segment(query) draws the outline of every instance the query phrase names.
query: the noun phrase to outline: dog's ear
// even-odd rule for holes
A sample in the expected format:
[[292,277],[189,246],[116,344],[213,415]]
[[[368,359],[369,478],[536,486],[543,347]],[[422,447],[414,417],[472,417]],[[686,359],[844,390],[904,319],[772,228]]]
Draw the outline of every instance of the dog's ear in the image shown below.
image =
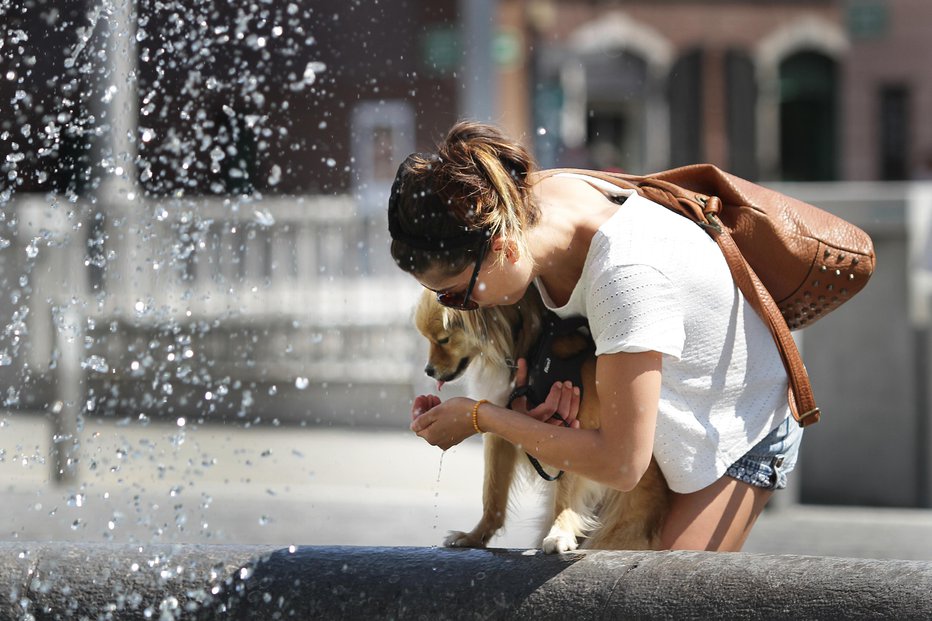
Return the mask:
[[442,306],[442,320],[444,329],[448,330],[461,329],[464,327],[464,312]]
[[414,309],[414,321],[415,325],[420,332],[425,335],[430,334],[432,330],[431,325],[441,317],[442,308],[436,300],[436,296],[431,291],[424,289],[419,297]]

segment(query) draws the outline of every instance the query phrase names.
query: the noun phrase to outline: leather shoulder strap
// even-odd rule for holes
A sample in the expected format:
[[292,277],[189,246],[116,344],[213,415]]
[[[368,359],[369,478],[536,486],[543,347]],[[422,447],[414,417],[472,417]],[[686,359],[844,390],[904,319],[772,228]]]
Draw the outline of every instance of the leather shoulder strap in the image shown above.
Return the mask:
[[742,254],[731,235],[725,229],[708,227],[710,234],[721,249],[731,270],[734,280],[744,296],[766,324],[776,344],[788,376],[788,401],[792,415],[802,428],[816,422],[820,419],[820,410],[816,405],[809,378],[795,342],[785,320],[772,297],[761,282]]

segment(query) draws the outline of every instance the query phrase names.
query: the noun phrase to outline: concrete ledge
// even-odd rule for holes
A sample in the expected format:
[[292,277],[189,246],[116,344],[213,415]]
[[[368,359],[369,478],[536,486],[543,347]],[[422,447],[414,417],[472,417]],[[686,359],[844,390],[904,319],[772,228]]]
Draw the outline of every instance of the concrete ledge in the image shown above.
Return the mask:
[[932,619],[932,562],[685,552],[592,552],[554,556],[518,550],[457,550],[431,548],[301,547],[275,550],[266,546],[203,546],[0,543],[1,618],[22,619],[410,619],[587,619],[652,618],[829,619]]

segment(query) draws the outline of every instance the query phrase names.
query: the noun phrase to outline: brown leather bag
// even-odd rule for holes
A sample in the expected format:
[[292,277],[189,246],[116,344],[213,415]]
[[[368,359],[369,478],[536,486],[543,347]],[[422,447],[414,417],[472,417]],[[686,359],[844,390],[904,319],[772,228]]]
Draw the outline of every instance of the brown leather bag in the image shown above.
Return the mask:
[[820,417],[806,369],[789,330],[808,326],[844,303],[865,286],[875,267],[875,255],[871,239],[863,230],[819,208],[727,173],[710,164],[697,164],[643,176],[575,169],[545,170],[544,175],[570,173],[592,176],[638,193],[698,223],[720,246],[740,290],[771,331],[789,377],[788,399],[792,414],[801,427],[816,422]]

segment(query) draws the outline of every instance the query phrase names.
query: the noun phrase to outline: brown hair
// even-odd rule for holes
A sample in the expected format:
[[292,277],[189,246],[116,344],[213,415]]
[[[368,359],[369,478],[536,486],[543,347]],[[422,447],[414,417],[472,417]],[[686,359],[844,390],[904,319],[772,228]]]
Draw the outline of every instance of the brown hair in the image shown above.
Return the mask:
[[389,199],[388,214],[392,257],[401,268],[413,274],[419,274],[438,266],[451,276],[462,271],[475,260],[479,249],[493,237],[503,237],[517,242],[521,251],[526,251],[525,232],[537,222],[540,211],[531,199],[528,176],[534,169],[533,159],[523,146],[505,137],[495,126],[462,120],[452,127],[434,154],[415,153],[408,156],[398,169]]

